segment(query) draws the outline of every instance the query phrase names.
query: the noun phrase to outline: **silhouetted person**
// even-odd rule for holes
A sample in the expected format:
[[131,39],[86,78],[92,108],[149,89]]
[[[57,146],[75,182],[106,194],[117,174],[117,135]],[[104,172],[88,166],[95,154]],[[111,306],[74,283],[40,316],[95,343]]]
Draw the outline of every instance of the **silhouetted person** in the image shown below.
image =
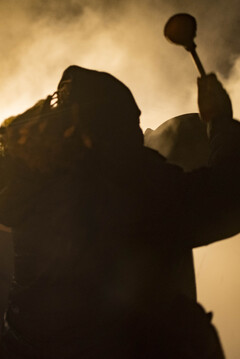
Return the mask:
[[[199,81],[199,101],[201,116],[207,121],[211,145],[211,167],[185,174],[179,167],[167,164],[161,155],[143,146],[143,138],[139,123],[140,112],[129,89],[115,78],[108,74],[71,66],[64,73],[58,87],[57,106],[51,107],[50,97],[14,119],[5,129],[5,156],[2,163],[5,169],[6,185],[0,194],[0,218],[2,223],[12,227],[15,247],[15,275],[6,319],[3,343],[6,358],[63,358],[112,358],[224,358],[216,334],[202,308],[187,296],[189,280],[185,277],[194,275],[188,265],[189,254],[193,247],[221,239],[239,232],[239,147],[240,125],[232,120],[231,104],[227,94],[212,74]],[[183,321],[180,313],[185,313]]]

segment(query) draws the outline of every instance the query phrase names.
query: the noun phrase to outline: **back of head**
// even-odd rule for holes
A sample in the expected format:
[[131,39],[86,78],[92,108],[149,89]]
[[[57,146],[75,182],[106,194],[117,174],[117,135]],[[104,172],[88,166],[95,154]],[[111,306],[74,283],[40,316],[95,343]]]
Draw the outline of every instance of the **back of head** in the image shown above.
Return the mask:
[[76,120],[76,126],[81,133],[89,137],[93,147],[96,146],[99,150],[106,148],[110,149],[125,148],[132,149],[137,148],[143,145],[143,137],[142,132],[139,126],[139,117],[141,113],[130,90],[120,81],[108,73],[91,70],[76,66],[70,66],[65,70],[58,86],[58,101],[59,107],[63,106],[72,106],[75,112]]
[[[143,146],[143,135],[139,125],[140,111],[129,89],[122,83],[114,77],[107,73],[89,70],[76,66],[70,66],[64,72],[54,96],[48,96],[47,100],[42,100],[25,112],[6,121],[1,128],[2,132],[2,138],[1,143],[8,155],[24,162],[30,168],[46,172],[61,168],[75,168],[76,162],[81,161],[88,152],[104,159],[122,158],[125,153],[131,154]],[[58,96],[55,105],[51,102]]]

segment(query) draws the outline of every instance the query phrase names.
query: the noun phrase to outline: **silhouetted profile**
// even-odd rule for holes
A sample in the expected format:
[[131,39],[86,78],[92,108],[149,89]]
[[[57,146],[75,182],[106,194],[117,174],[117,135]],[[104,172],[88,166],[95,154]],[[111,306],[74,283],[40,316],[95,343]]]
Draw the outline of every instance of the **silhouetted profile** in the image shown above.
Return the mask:
[[10,119],[2,129],[4,154],[2,160],[5,176],[5,183],[0,194],[0,221],[12,228],[15,251],[15,275],[5,322],[3,345],[5,358],[37,358],[46,359],[95,358],[117,359],[128,358],[223,358],[220,344],[209,317],[190,295],[187,261],[192,248],[225,238],[239,232],[239,147],[240,125],[232,120],[231,104],[227,94],[212,74],[199,81],[199,101],[201,116],[207,121],[211,145],[211,167],[185,173],[178,167],[167,163],[158,153],[143,146],[143,136],[139,126],[140,111],[129,89],[114,77],[108,74],[72,66],[65,70],[58,87],[57,103],[54,107],[49,97],[18,117]]

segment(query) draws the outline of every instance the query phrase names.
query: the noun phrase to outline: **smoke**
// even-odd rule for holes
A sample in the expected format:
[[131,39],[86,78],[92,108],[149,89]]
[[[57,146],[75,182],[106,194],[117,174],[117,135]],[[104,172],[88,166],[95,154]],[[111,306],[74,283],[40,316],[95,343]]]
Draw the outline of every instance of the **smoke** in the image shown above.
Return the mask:
[[231,98],[233,105],[234,114],[235,118],[239,119],[240,117],[240,105],[239,101],[240,93],[240,57],[238,57],[235,61],[229,73],[229,77],[226,81],[226,88],[227,88]]
[[240,116],[238,101],[240,86],[240,42],[237,35],[240,31],[239,15],[240,5],[239,0],[214,0],[210,1],[176,0],[107,0],[103,1],[95,0],[35,0],[1,0],[0,5],[0,47],[2,56],[0,62],[1,75],[0,90],[0,120],[23,111],[40,99],[55,91],[58,82],[64,69],[72,64],[109,72],[116,76],[130,87],[142,112],[141,125],[144,130],[148,127],[155,128],[167,119],[184,113],[197,112],[196,89],[196,78],[198,74],[189,54],[182,48],[168,43],[163,35],[163,28],[169,17],[178,12],[187,12],[196,17],[198,25],[196,42],[200,57],[207,72],[216,71],[233,98],[234,116]]
[[[207,5],[203,2],[194,4],[190,1],[128,1],[78,1],[52,0],[47,2],[24,0],[20,3],[13,0],[1,1],[0,8],[2,19],[0,26],[1,60],[1,84],[0,115],[1,119],[20,112],[54,91],[64,68],[71,64],[76,64],[87,67],[110,72],[127,84],[132,91],[142,111],[141,124],[143,130],[147,127],[155,128],[169,118],[184,113],[197,111],[196,98],[196,80],[197,72],[188,52],[167,42],[163,35],[163,27],[169,17],[176,12],[189,12],[196,16],[198,23],[198,35],[196,40],[202,60],[208,70],[214,69],[226,77],[231,73],[232,67],[240,49],[234,36],[229,42],[232,32],[236,30],[236,10],[222,0],[214,1]],[[239,8],[237,1],[231,0],[234,7]]]
[[[189,92],[188,85],[190,81],[186,79],[194,78],[194,69],[190,67],[184,52],[179,55],[181,66],[177,66],[173,47],[169,46],[161,33],[167,16],[141,2],[137,6],[132,1],[127,5],[122,2],[108,8],[108,2],[102,2],[100,6],[93,2],[79,5],[77,1],[65,2],[48,2],[46,6],[43,2],[33,3],[25,0],[20,7],[12,8],[11,16],[5,15],[9,22],[4,26],[6,47],[5,56],[2,62],[3,74],[1,84],[1,119],[21,111],[54,90],[64,68],[73,63],[88,67],[111,72],[118,77],[131,88],[143,113],[142,120],[142,127],[155,127],[168,118],[174,116],[180,112],[194,111],[189,106]],[[180,68],[183,73],[187,74],[184,85],[186,91],[179,91],[179,86],[174,83]],[[9,9],[5,7],[2,12],[7,13]]]

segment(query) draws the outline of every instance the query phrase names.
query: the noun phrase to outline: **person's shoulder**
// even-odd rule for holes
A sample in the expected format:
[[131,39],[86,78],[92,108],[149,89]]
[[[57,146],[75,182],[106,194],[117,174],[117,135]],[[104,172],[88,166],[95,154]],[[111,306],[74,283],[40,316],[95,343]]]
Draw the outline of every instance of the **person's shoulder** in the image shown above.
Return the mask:
[[166,157],[165,157],[155,150],[145,147],[144,148],[144,157],[145,163],[151,166],[159,168],[163,168],[167,171],[168,170],[170,171],[174,169],[174,170],[178,171],[183,172],[182,168],[179,166],[168,162]]
[[182,168],[176,165],[168,163],[166,158],[160,154],[156,151],[148,148],[144,148],[144,158],[145,172],[147,173],[147,177],[151,180],[155,182],[156,180],[159,184],[162,183],[170,183],[174,184],[180,180],[185,176],[184,172]]
[[151,148],[143,146],[145,147],[143,149],[144,159],[148,161],[153,161],[165,163],[166,162],[166,158],[157,151]]

